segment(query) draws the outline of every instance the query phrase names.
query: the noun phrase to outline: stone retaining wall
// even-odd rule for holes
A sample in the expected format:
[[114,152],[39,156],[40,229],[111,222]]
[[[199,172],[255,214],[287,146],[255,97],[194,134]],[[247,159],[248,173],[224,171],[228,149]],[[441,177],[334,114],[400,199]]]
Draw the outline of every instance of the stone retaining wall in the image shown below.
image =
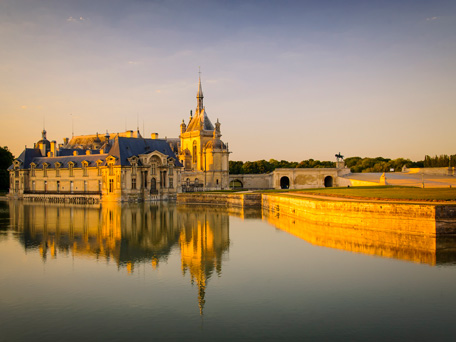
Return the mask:
[[177,203],[192,203],[218,205],[223,205],[229,207],[261,207],[261,194],[251,193],[242,194],[242,193],[231,194],[225,193],[179,193],[177,196]]
[[431,236],[456,234],[456,205],[415,204],[338,201],[323,200],[263,194],[262,199],[262,206],[264,210],[270,211],[277,215],[284,215],[297,218],[318,224],[322,226],[334,226],[348,228],[394,232],[400,232],[404,234],[415,234]]

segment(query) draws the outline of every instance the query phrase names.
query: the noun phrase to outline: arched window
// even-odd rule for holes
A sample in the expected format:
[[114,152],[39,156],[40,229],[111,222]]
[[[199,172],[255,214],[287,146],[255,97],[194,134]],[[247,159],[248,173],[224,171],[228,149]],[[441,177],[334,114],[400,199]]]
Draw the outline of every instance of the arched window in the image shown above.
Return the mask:
[[192,157],[193,163],[197,163],[197,142],[195,141],[193,141],[193,150]]

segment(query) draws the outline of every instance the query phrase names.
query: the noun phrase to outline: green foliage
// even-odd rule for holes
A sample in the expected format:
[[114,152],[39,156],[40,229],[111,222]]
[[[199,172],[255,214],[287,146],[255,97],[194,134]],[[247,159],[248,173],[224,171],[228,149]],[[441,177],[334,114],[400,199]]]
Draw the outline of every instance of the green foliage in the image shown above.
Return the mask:
[[449,155],[451,156],[446,155],[442,155],[438,156],[436,155],[433,157],[426,155],[424,161],[424,167],[446,167],[450,166],[452,167],[456,166],[456,155]]
[[263,160],[256,161],[252,162],[232,161],[229,162],[229,170],[230,174],[259,174],[268,173],[273,171],[277,168],[328,168],[335,167],[335,162],[314,160],[312,159],[299,162],[301,163],[293,162],[289,162],[284,160],[278,161],[274,159],[270,159],[269,161]]
[[1,190],[5,191],[9,189],[9,173],[7,169],[12,163],[14,159],[14,158],[13,154],[9,151],[7,146],[3,146],[5,147],[0,147],[0,190]]
[[401,172],[404,165],[408,168],[415,167],[422,167],[422,162],[414,162],[409,159],[399,158],[393,160],[386,158],[381,157],[373,158],[350,157],[345,159],[345,165],[351,169],[351,172],[357,173],[362,172],[388,172],[393,169],[396,172]]
[[[425,160],[416,162],[402,158],[392,159],[380,157],[374,158],[349,157],[345,159],[345,164],[353,173],[368,172],[388,172],[393,169],[396,172],[401,172],[404,165],[408,168],[417,167],[436,167],[441,165],[448,166],[450,162],[452,166],[456,166],[456,155],[449,156],[444,155],[432,158],[426,155]],[[230,174],[259,174],[271,172],[278,168],[332,168],[336,166],[335,162],[310,159],[299,162],[290,162],[283,160],[279,161],[271,158],[269,161],[261,160],[252,162],[232,161],[229,162]]]

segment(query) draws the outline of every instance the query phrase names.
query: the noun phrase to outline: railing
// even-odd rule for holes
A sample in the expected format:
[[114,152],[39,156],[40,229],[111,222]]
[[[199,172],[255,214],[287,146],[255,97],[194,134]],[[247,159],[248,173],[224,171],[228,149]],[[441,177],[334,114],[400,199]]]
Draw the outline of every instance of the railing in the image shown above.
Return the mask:
[[47,195],[101,195],[101,191],[52,191],[32,190],[26,190],[25,189],[24,194],[28,194]]
[[203,184],[192,184],[188,185],[182,185],[182,192],[198,192],[203,191]]

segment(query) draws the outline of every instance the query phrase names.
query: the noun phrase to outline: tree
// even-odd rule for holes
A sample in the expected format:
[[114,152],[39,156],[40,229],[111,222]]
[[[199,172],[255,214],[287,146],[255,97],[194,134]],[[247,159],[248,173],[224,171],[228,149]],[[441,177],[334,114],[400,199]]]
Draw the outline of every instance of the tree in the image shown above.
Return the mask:
[[9,150],[7,146],[3,146],[5,147],[0,147],[0,190],[3,191],[7,191],[9,188],[9,173],[7,169],[12,163],[14,159],[13,155]]

